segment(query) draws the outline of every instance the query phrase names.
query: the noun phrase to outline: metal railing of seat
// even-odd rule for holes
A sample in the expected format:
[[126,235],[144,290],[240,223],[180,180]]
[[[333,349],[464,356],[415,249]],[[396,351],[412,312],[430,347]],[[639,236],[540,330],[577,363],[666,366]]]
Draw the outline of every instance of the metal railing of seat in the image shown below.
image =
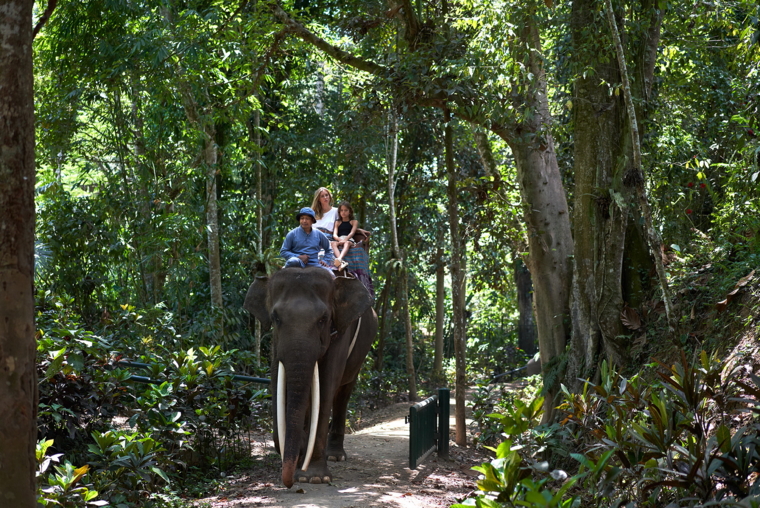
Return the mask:
[[450,389],[446,388],[439,388],[437,395],[432,396],[425,400],[410,407],[408,419],[410,433],[409,448],[409,469],[416,469],[433,451],[437,451],[438,456],[442,458],[448,458],[449,446]]
[[[270,384],[270,380],[266,378],[261,378],[236,374],[232,376],[232,379],[236,381],[249,382],[263,384]],[[136,362],[122,361],[118,361],[113,364],[116,367],[138,368],[147,370],[151,368],[151,364]],[[128,380],[134,382],[150,384],[159,384],[162,382],[150,378],[146,376],[131,375]]]

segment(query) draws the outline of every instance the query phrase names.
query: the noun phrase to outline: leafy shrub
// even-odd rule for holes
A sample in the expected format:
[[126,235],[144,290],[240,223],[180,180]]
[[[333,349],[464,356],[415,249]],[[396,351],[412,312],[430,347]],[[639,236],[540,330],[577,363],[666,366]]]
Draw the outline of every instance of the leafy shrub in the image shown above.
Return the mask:
[[53,444],[53,440],[44,440],[38,442],[36,446],[36,458],[38,465],[37,475],[39,488],[38,504],[44,507],[55,506],[66,508],[75,508],[87,506],[102,506],[108,503],[102,500],[96,500],[98,492],[92,488],[91,484],[84,483],[89,471],[88,465],[77,468],[67,461],[60,466],[54,466],[54,471],[49,470],[50,465],[59,461],[62,454],[47,455],[48,450]]
[[[40,458],[45,464],[39,485],[47,485],[41,493],[51,505],[82,506],[96,502],[95,492],[113,506],[126,507],[161,505],[174,502],[171,492],[165,493],[172,480],[183,479],[188,468],[202,465],[206,474],[226,469],[250,455],[248,440],[242,437],[268,412],[265,387],[234,380],[237,362],[251,358],[235,350],[224,351],[220,346],[180,348],[184,341],[176,334],[172,315],[161,307],[142,310],[126,305],[103,317],[102,336],[85,329],[71,309],[69,300],[47,292],[38,294],[38,362],[40,405],[38,426],[46,451],[54,452],[48,459]],[[140,360],[139,364],[124,362],[125,355]],[[67,460],[53,468],[65,456]],[[81,469],[71,464],[85,464]]]
[[[739,429],[730,427],[732,412],[748,405],[757,413],[760,397],[760,378],[752,376],[753,384],[737,379],[737,370],[726,368],[716,359],[703,352],[692,365],[684,358],[674,365],[655,364],[657,381],[645,383],[637,376],[628,380],[604,364],[599,385],[587,383],[581,393],[573,394],[563,387],[564,401],[559,408],[566,414],[560,426],[534,426],[541,407],[538,401],[527,405],[518,401],[512,409],[495,416],[507,439],[496,448],[494,460],[477,468],[484,476],[477,484],[482,493],[457,506],[497,507],[502,506],[635,506],[646,507],[673,506],[757,506],[760,498],[760,424],[754,421]],[[545,457],[566,467],[553,469]],[[582,452],[565,454],[562,450],[578,450]],[[564,470],[573,468],[572,477]]]

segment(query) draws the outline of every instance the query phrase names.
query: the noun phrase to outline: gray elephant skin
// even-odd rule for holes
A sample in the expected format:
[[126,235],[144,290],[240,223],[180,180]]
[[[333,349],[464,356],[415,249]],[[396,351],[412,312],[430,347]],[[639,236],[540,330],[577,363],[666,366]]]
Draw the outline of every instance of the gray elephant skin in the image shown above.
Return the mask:
[[[271,383],[275,446],[282,457],[282,482],[289,488],[295,482],[326,483],[332,480],[326,459],[341,461],[347,457],[343,446],[347,406],[359,372],[370,349],[377,330],[377,319],[369,293],[358,279],[341,277],[333,278],[327,270],[317,267],[281,269],[270,277],[257,277],[248,290],[244,307],[260,321],[264,330],[272,328]],[[314,433],[311,460],[304,466],[309,457],[309,433]],[[316,378],[319,382],[319,390],[312,390]],[[284,392],[282,402],[278,403],[280,392]],[[313,418],[314,408],[318,408],[318,416]]]

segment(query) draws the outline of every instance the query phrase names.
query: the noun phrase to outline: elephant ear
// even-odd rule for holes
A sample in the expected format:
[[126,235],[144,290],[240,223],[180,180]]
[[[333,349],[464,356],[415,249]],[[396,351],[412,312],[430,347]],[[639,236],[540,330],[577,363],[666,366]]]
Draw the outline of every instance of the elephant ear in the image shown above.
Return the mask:
[[340,334],[344,333],[351,323],[358,319],[366,311],[371,307],[372,303],[369,293],[363,284],[358,279],[336,278],[335,283],[333,318],[333,322]]
[[261,322],[263,330],[269,330],[271,323],[269,312],[267,308],[267,291],[268,277],[257,277],[250,286],[246,295],[243,307],[247,310],[257,319]]

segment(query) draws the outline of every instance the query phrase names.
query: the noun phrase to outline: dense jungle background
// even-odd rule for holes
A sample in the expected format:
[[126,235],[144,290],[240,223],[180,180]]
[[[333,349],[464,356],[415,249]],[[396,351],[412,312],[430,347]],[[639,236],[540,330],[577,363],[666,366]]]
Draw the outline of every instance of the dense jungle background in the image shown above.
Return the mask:
[[[760,487],[759,367],[760,263],[760,6],[750,1],[583,0],[579,1],[370,0],[57,0],[1,0],[8,12],[24,4],[33,13],[18,26],[33,50],[34,152],[5,149],[32,140],[4,108],[0,193],[2,282],[19,283],[12,260],[27,241],[34,256],[34,312],[14,311],[15,295],[5,291],[0,360],[7,362],[11,343],[36,343],[38,399],[35,497],[44,506],[184,506],[212,489],[216,477],[249,461],[244,434],[269,426],[267,388],[251,378],[268,378],[269,336],[241,306],[255,274],[271,273],[283,264],[278,251],[299,207],[310,205],[319,186],[353,205],[360,227],[371,231],[370,258],[381,330],[361,375],[352,410],[425,397],[441,384],[456,388],[457,444],[490,447],[495,460],[482,466],[481,493],[461,501],[476,506],[759,506]],[[524,392],[502,391],[489,380],[524,366],[537,352],[543,369]],[[15,466],[0,490],[24,499],[26,467]],[[7,44],[0,57],[0,73],[10,77],[18,66],[7,55],[16,35],[8,23],[0,27]],[[476,385],[475,428],[465,427],[464,391]],[[0,444],[25,441],[23,432],[0,426]],[[36,167],[33,203],[15,198],[27,184]],[[9,105],[31,95],[31,81],[18,97],[2,86]],[[0,471],[21,458],[0,453]],[[6,421],[19,412],[8,402],[0,415]],[[19,224],[35,235],[9,236]]]

